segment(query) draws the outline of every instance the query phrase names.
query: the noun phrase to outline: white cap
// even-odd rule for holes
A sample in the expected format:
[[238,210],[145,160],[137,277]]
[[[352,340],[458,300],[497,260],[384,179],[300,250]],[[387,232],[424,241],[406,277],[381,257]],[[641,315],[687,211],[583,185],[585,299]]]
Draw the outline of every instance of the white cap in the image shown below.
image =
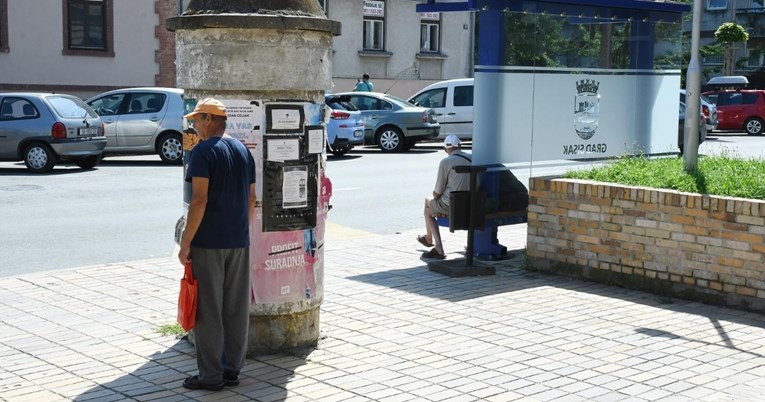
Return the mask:
[[451,148],[456,147],[461,145],[461,143],[459,139],[456,135],[452,134],[446,137],[444,141],[444,147],[449,148]]

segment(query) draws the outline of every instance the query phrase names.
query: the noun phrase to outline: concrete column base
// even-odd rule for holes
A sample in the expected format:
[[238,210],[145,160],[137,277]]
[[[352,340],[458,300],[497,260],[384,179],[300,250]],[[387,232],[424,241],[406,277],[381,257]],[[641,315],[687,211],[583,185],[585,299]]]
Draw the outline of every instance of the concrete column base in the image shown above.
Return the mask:
[[269,354],[315,346],[319,338],[319,306],[305,311],[290,314],[261,316],[257,315],[250,315],[248,342],[248,353],[264,353]]

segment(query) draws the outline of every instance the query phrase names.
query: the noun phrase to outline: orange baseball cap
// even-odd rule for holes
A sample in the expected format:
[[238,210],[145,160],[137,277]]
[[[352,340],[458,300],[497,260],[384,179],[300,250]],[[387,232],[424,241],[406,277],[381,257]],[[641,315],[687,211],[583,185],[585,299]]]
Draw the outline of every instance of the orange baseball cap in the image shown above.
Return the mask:
[[193,119],[198,114],[202,114],[202,113],[221,116],[227,117],[226,109],[224,105],[219,101],[213,98],[205,98],[197,102],[195,109],[190,113],[184,116],[184,118],[189,119]]

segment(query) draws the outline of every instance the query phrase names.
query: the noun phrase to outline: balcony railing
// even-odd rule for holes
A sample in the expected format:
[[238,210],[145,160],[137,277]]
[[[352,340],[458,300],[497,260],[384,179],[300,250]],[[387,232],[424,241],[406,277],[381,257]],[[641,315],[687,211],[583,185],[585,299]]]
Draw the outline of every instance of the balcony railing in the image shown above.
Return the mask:
[[736,14],[765,14],[765,7],[756,7],[752,8],[737,8],[736,10]]

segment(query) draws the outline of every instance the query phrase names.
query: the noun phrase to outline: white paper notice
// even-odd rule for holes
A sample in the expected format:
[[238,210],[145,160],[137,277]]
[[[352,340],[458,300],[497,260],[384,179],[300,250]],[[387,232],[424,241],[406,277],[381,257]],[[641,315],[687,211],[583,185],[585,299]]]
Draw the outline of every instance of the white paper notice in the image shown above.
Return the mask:
[[307,166],[284,166],[283,171],[282,201],[284,209],[297,208],[303,208],[307,207],[307,181],[308,177],[307,170]]
[[267,139],[267,160],[272,161],[281,162],[291,160],[299,160],[299,140],[296,138],[291,138],[289,139]]
[[228,117],[227,122],[226,132],[231,136],[238,139],[249,146],[255,146],[256,142],[256,130],[260,130],[262,122],[261,112],[259,102],[255,104],[248,100],[222,100],[227,110]]
[[321,153],[324,147],[324,132],[323,128],[317,128],[313,129],[308,129],[308,153],[311,154]]
[[300,112],[295,109],[279,109],[275,108],[271,110],[271,115],[272,129],[277,130],[293,130],[297,131],[301,129]]

